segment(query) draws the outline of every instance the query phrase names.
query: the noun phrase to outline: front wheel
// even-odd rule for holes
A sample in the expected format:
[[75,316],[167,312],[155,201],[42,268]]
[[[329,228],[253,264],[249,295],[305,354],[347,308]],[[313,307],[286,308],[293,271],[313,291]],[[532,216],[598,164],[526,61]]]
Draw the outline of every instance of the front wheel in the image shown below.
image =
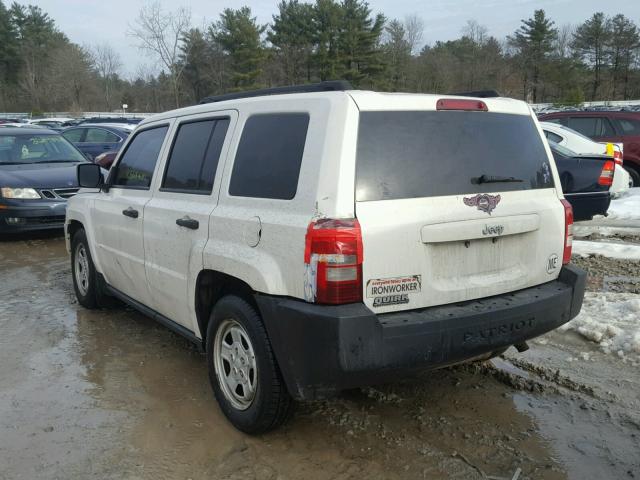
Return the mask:
[[210,381],[217,400],[224,414],[234,426],[245,433],[254,434],[263,433],[276,428],[282,424],[288,416],[292,405],[292,400],[285,386],[274,356],[267,334],[259,314],[248,302],[236,296],[228,295],[218,301],[212,313],[207,331],[206,350]]
[[98,307],[97,296],[97,287],[95,267],[92,259],[87,240],[85,231],[81,229],[76,232],[73,236],[71,244],[71,262],[73,282],[74,289],[79,303],[86,308],[93,309]]

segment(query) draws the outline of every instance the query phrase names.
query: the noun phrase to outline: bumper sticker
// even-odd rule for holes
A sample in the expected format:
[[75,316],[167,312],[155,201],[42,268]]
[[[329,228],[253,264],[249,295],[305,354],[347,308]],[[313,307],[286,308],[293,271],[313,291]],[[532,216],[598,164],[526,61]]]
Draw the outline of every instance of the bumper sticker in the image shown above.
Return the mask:
[[412,276],[377,279],[370,279],[367,283],[366,292],[367,298],[374,298],[373,307],[379,306],[398,304],[409,303],[409,294],[413,293],[417,293],[421,291],[421,275],[412,275]]

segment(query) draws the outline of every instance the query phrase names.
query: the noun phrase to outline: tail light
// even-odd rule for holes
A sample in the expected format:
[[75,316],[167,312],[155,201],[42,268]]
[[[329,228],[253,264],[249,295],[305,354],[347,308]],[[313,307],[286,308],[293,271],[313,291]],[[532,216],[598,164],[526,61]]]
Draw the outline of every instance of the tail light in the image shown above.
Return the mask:
[[611,186],[613,183],[615,167],[614,161],[609,160],[605,162],[605,163],[601,172],[600,176],[598,180],[598,184],[602,186]]
[[614,162],[619,165],[623,165],[623,157],[622,153],[619,148],[615,146],[610,142],[606,144],[606,154],[614,158]]
[[621,151],[619,150],[615,150],[614,153],[614,159],[615,163],[621,166],[623,165],[623,156]]
[[357,219],[320,219],[310,223],[307,229],[304,260],[311,270],[311,279],[316,303],[331,304],[341,304],[358,302],[362,301],[362,273],[363,251],[362,239],[360,226]]
[[563,265],[568,264],[571,259],[572,250],[573,230],[573,225],[574,219],[572,206],[566,199],[562,199],[561,201],[564,207],[565,219],[565,235],[563,255]]

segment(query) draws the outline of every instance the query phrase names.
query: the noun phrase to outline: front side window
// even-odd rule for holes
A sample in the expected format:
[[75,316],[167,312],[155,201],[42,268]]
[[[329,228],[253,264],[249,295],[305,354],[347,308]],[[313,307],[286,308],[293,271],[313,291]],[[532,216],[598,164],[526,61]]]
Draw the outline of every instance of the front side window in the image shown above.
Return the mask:
[[289,200],[295,198],[310,116],[306,113],[278,113],[276,114],[261,114],[250,117],[245,124],[237,151],[230,182],[229,194],[234,196]]
[[116,168],[114,180],[111,186],[118,187],[123,187],[149,189],[153,174],[164,139],[168,130],[168,126],[162,126],[141,131],[137,133],[128,146]]
[[640,120],[622,119],[618,119],[618,122],[621,128],[624,135],[640,135]]
[[184,123],[179,128],[169,158],[164,180],[161,188],[164,190],[211,194],[221,151],[229,124],[228,118]]

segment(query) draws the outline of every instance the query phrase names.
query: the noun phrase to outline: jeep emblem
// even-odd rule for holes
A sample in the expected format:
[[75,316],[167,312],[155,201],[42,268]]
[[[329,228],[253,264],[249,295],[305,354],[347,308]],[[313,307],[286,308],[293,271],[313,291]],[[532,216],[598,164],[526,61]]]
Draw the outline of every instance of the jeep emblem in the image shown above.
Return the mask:
[[470,206],[476,206],[478,210],[488,213],[490,215],[493,210],[494,210],[501,199],[501,195],[478,194],[472,197],[463,197],[463,201],[465,205]]

